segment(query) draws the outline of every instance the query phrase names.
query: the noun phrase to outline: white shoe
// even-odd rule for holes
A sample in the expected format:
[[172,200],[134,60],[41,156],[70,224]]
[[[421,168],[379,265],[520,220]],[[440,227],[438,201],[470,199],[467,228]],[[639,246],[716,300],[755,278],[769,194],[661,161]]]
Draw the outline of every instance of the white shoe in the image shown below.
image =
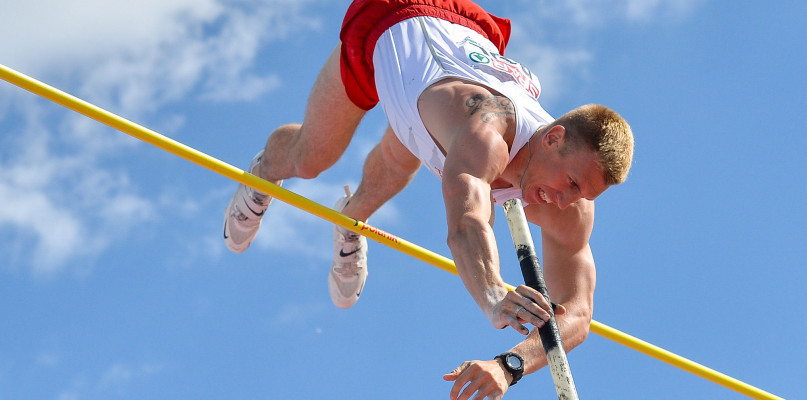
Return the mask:
[[[247,249],[256,235],[261,223],[262,218],[272,198],[243,184],[239,185],[224,213],[224,220],[223,235],[226,246],[235,253],[240,253]],[[264,151],[260,151],[253,159],[248,169],[251,174],[260,161]]]
[[[334,231],[334,259],[328,280],[329,291],[333,303],[339,308],[349,308],[356,303],[363,289],[368,274],[367,267],[367,242],[365,237],[336,225]],[[339,200],[333,209],[341,212],[352,197],[349,187],[345,186],[346,195]]]

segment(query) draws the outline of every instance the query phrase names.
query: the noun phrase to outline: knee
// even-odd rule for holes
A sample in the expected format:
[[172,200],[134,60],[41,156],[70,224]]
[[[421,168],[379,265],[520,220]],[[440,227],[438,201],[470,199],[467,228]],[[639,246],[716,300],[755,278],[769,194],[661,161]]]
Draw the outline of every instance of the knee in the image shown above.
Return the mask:
[[322,166],[315,160],[309,159],[300,160],[302,161],[297,164],[296,172],[296,176],[305,179],[313,179],[319,176],[320,173],[327,169],[327,166]]
[[405,177],[411,177],[417,172],[421,165],[421,161],[416,157],[407,149],[401,145],[391,145],[387,142],[383,142],[380,147],[381,155],[384,161],[384,166],[396,174]]
[[298,154],[297,155],[297,160],[295,164],[295,168],[296,176],[305,179],[313,179],[318,177],[323,172],[335,164],[339,157],[330,157],[327,155],[320,152],[305,151],[305,150]]
[[[271,154],[271,157],[264,157],[264,163],[275,166],[280,162],[288,167],[279,175],[298,177],[305,179],[311,179],[315,178],[334,163],[328,156],[314,146],[311,146],[311,141],[307,139],[303,125],[298,123],[292,123],[278,127],[270,136],[266,145],[267,154]],[[269,170],[275,171],[270,166]]]
[[269,135],[269,140],[272,140],[274,138],[279,138],[279,140],[288,141],[292,141],[296,140],[299,136],[301,132],[302,128],[302,124],[298,123],[290,123],[279,126]]
[[408,176],[412,176],[418,171],[422,164],[420,160],[413,156],[410,157],[408,153],[407,156],[402,160],[398,160],[399,162],[398,164],[401,169],[402,173]]

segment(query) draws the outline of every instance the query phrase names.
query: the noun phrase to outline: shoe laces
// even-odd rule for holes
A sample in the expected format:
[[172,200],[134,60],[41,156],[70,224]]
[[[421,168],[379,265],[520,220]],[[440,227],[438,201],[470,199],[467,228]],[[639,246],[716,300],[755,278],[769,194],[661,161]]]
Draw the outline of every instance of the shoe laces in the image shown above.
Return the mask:
[[230,215],[240,224],[249,226],[250,225],[260,223],[260,218],[251,218],[245,213],[241,210],[237,204],[232,204],[231,211]]
[[269,197],[268,195],[260,192],[250,187],[246,187],[250,198],[255,204],[262,206],[267,206],[267,200]]
[[239,222],[244,222],[248,220],[248,219],[247,215],[240,211],[237,206],[234,206],[231,215]]
[[351,262],[341,263],[337,262],[333,269],[336,273],[342,276],[354,276],[358,275],[358,272],[361,268],[358,262]]
[[356,258],[361,252],[361,246],[360,235],[350,232],[346,234],[340,232],[341,239],[340,241],[343,253],[347,253],[349,255],[343,257],[341,256],[337,258],[334,263],[334,271],[341,275],[356,275],[361,268],[361,260]]

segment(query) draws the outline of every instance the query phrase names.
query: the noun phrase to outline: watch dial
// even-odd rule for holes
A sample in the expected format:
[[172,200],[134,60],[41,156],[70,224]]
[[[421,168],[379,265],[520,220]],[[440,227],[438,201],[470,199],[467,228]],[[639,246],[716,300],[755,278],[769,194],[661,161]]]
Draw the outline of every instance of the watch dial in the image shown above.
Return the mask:
[[522,367],[521,362],[521,361],[518,357],[511,355],[507,357],[507,361],[510,366],[515,369],[518,369]]

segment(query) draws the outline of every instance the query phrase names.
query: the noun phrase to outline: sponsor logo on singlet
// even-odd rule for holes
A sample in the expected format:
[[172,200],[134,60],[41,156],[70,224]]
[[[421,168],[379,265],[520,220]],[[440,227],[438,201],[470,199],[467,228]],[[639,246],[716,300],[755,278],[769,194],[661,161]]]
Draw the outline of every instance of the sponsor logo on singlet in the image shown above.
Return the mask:
[[494,51],[490,51],[478,43],[470,39],[466,39],[463,44],[466,54],[471,61],[478,65],[487,66],[505,75],[517,83],[532,97],[537,100],[540,94],[540,86],[535,82],[533,74],[524,66],[517,62],[501,55]]

